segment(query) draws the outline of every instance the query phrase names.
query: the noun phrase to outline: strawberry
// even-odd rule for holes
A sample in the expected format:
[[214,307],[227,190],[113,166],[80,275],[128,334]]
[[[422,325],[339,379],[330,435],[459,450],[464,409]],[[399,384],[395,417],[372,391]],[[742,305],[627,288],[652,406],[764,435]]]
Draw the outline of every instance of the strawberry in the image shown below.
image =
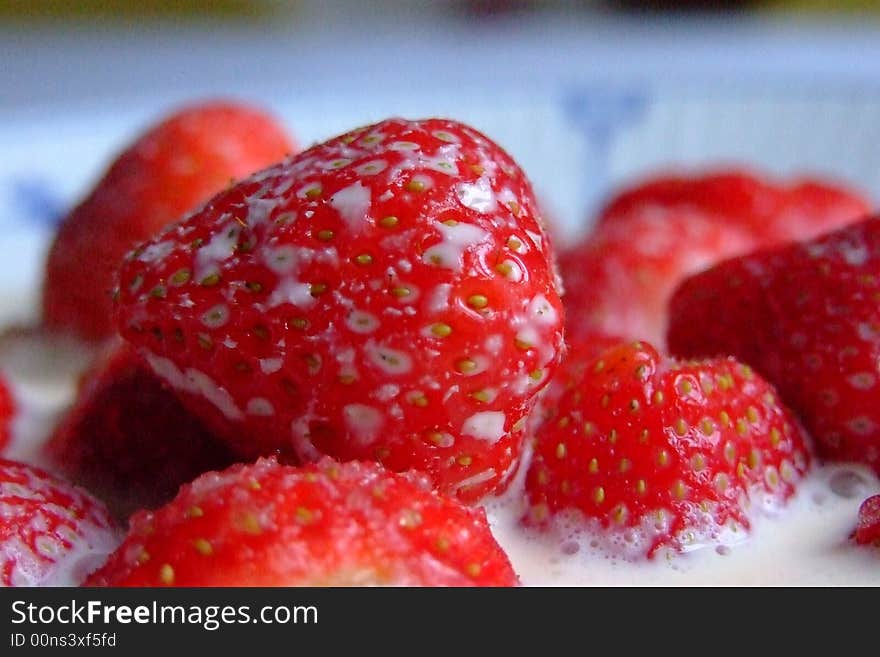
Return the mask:
[[783,399],[800,417],[815,440],[819,455],[832,460],[864,462],[880,474],[880,407],[877,403],[880,348],[880,218],[872,218],[810,242],[785,246],[730,260],[684,282],[671,301],[669,343],[672,352],[688,357],[730,354],[752,365],[777,387]]
[[339,136],[246,180],[211,200],[203,209],[136,250],[121,269],[118,311],[119,330],[208,425],[246,457],[280,451],[310,462],[324,453],[342,459],[378,460],[396,472],[414,468],[429,472],[438,488],[469,502],[505,485],[521,453],[524,419],[555,367],[561,352],[563,319],[551,258],[529,182],[513,160],[497,145],[467,126],[452,121],[392,119]]
[[115,346],[83,378],[74,405],[61,420],[47,446],[48,453],[58,468],[74,481],[97,494],[109,504],[117,516],[125,517],[138,508],[159,506],[173,498],[180,486],[203,472],[225,467],[233,463],[234,459],[224,444],[216,441],[203,425],[186,411],[177,398],[127,346]]
[[280,465],[273,459],[261,459],[252,465],[236,465],[220,473],[207,473],[184,487],[171,503],[154,512],[140,512],[133,517],[127,538],[101,569],[86,584],[96,586],[309,586],[374,585],[434,586],[512,586],[518,582],[506,555],[492,537],[483,509],[471,509],[427,489],[425,477],[393,474],[374,463],[351,462],[340,465],[328,459],[300,468]]
[[0,374],[0,455],[8,447],[12,439],[12,421],[16,413],[16,405],[11,391],[4,377]]
[[684,363],[661,357],[654,347],[644,343],[621,343],[586,362],[581,374],[560,398],[554,420],[543,425],[536,434],[534,456],[525,480],[530,507],[526,521],[538,525],[575,514],[581,524],[625,551],[625,557],[654,556],[660,548],[688,551],[708,542],[727,542],[732,532],[749,527],[749,504],[783,505],[808,467],[809,455],[804,435],[788,411],[783,408],[771,386],[733,359]]
[[108,337],[113,331],[111,294],[114,274],[126,252],[193,208],[236,178],[246,175],[280,160],[294,149],[294,145],[273,118],[249,106],[224,102],[210,102],[183,108],[152,127],[117,157],[93,190],[62,222],[48,257],[43,293],[43,314],[46,325],[92,340]]
[[582,340],[597,332],[663,344],[667,322],[666,309],[668,300],[678,282],[729,255],[738,254],[749,249],[752,240],[740,228],[722,223],[696,210],[669,209],[662,206],[640,208],[601,226],[589,237],[561,254],[559,262],[566,293],[564,298],[570,339]]
[[0,586],[70,586],[77,585],[114,550],[118,543],[117,530],[102,504],[82,491],[53,477],[44,471],[14,461],[0,460]]
[[761,247],[814,236],[850,223],[868,212],[869,203],[855,193],[835,185],[811,179],[797,180],[789,184],[766,181],[747,171],[721,170],[695,176],[657,176],[623,190],[605,206],[592,233],[560,256],[560,265],[567,292],[565,299],[571,336],[599,331],[664,345],[667,322],[666,308],[672,292],[683,279],[726,258],[745,254]]
[[853,222],[870,211],[871,204],[858,193],[834,183],[811,178],[803,178],[785,182],[762,177],[751,171],[731,169],[710,171],[699,175],[661,175],[647,179],[626,189],[610,200],[599,216],[600,226],[649,207],[698,211],[725,223],[747,230],[756,240],[756,246],[769,246],[788,241],[809,239]]
[[596,333],[577,337],[573,339],[567,338],[564,353],[558,369],[539,396],[539,400],[534,411],[530,417],[529,432],[533,434],[543,422],[553,419],[558,410],[559,401],[565,392],[576,385],[578,380],[583,376],[584,369],[588,363],[608,348],[618,345],[622,340],[618,337]]
[[875,495],[865,500],[860,506],[858,514],[858,519],[855,534],[855,539],[858,544],[863,545],[875,545],[880,547],[880,495]]

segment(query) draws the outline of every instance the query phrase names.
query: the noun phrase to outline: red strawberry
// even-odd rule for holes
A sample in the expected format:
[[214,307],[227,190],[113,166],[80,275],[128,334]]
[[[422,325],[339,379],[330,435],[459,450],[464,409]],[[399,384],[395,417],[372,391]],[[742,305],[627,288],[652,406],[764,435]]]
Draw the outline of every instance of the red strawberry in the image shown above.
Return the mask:
[[539,396],[539,400],[535,410],[530,417],[529,433],[534,433],[543,422],[553,419],[558,411],[559,401],[566,391],[575,386],[581,377],[587,364],[604,351],[621,343],[621,338],[609,336],[602,334],[592,334],[584,336],[578,336],[572,340],[568,340],[558,369]]
[[874,495],[863,502],[859,508],[857,525],[855,533],[855,539],[858,544],[863,545],[875,545],[880,547],[880,495]]
[[126,252],[200,204],[235,178],[244,176],[280,160],[294,149],[294,145],[273,118],[249,106],[222,102],[211,102],[184,108],[152,127],[117,158],[94,189],[63,221],[49,255],[43,293],[44,321],[52,328],[69,331],[87,339],[100,339],[108,336],[113,332],[111,293],[114,283],[113,276]]
[[391,119],[347,134],[317,146],[218,195],[201,210],[137,250],[124,265],[120,279],[119,326],[124,337],[135,344],[153,368],[183,396],[187,403],[245,456],[292,451],[306,461],[327,454],[343,459],[377,459],[395,471],[415,468],[429,472],[439,489],[471,501],[503,485],[521,453],[523,420],[557,363],[562,341],[562,314],[550,255],[528,180],[506,152],[473,129],[452,121]]
[[253,465],[237,465],[221,473],[207,473],[183,488],[173,502],[155,512],[141,512],[133,517],[128,537],[103,568],[92,576],[87,585],[112,586],[329,586],[352,585],[461,586],[512,586],[518,582],[507,558],[490,533],[483,509],[470,509],[428,490],[425,478],[393,474],[376,464],[352,462],[340,465],[328,459],[300,468],[280,465],[272,459],[260,459]]
[[12,436],[12,421],[16,412],[16,406],[12,394],[4,377],[0,374],[0,453],[1,455],[11,442]]
[[580,340],[598,332],[663,344],[667,322],[667,302],[677,284],[687,276],[728,256],[748,251],[752,243],[751,238],[739,228],[716,220],[695,210],[669,209],[662,206],[638,208],[602,226],[580,243],[562,254],[559,261],[566,292],[564,299],[570,339]]
[[752,172],[734,169],[713,171],[697,175],[680,175],[656,176],[626,189],[613,198],[602,211],[599,222],[603,225],[651,207],[701,212],[720,221],[746,229],[763,246],[796,240],[808,239],[851,223],[871,210],[870,202],[858,194],[837,184],[808,178],[785,182],[762,178]]
[[783,399],[799,415],[817,443],[818,453],[828,459],[865,462],[880,473],[880,407],[877,403],[880,377],[880,218],[873,218],[810,242],[786,246],[729,261],[684,282],[671,301],[669,343],[672,352],[689,357],[730,354],[752,365],[777,387]]
[[117,533],[103,505],[80,490],[55,478],[43,471],[14,461],[0,460],[0,586],[77,585],[113,551],[118,543]]
[[118,516],[124,517],[139,508],[159,506],[173,498],[181,484],[188,482],[203,472],[225,467],[233,463],[234,459],[224,444],[215,440],[202,424],[185,410],[177,398],[127,346],[113,348],[83,378],[75,404],[61,421],[47,447],[49,454],[58,467],[75,482],[91,490],[107,502]]
[[808,467],[809,456],[803,433],[768,384],[732,359],[683,363],[661,357],[653,347],[643,343],[629,343],[610,348],[586,364],[582,374],[560,398],[556,417],[543,425],[536,435],[534,457],[525,481],[530,505],[529,520],[539,524],[553,516],[581,515],[586,527],[626,550],[626,556],[653,556],[661,546],[686,551],[706,542],[727,541],[727,532],[749,527],[749,504],[782,505]]

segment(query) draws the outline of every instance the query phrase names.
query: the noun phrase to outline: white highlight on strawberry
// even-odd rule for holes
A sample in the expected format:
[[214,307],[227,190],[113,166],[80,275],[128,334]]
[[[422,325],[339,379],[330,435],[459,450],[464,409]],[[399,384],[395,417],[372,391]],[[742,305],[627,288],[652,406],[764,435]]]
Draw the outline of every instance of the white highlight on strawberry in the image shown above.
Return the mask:
[[267,222],[269,217],[278,205],[278,199],[254,198],[249,200],[248,205],[248,213],[245,222],[252,228],[256,226]]
[[867,262],[869,255],[868,250],[865,244],[860,244],[856,245],[852,244],[841,244],[840,248],[844,259],[846,263],[854,267],[858,267],[862,266]]
[[528,314],[537,324],[545,326],[555,326],[558,321],[558,313],[543,294],[537,294],[530,302],[528,308]]
[[366,334],[371,333],[378,329],[380,322],[373,314],[364,311],[356,310],[349,313],[346,319],[346,326],[353,332],[361,334]]
[[502,264],[506,266],[507,272],[505,275],[507,279],[513,282],[520,282],[523,278],[523,271],[521,265],[517,262],[511,259],[505,259]]
[[281,280],[272,292],[267,300],[267,304],[270,308],[285,304],[290,304],[300,308],[307,309],[314,305],[315,299],[311,293],[311,285],[300,281],[292,277],[286,277]]
[[387,402],[395,398],[400,392],[400,386],[388,383],[381,386],[377,389],[374,395],[375,399],[382,402]]
[[219,304],[206,311],[202,316],[202,323],[207,327],[213,329],[220,328],[228,322],[230,315],[229,308],[224,304]]
[[497,208],[497,199],[489,181],[485,176],[481,176],[475,183],[461,183],[456,186],[456,191],[460,202],[466,207],[482,214],[488,214],[494,212]]
[[370,339],[363,348],[370,362],[386,373],[392,375],[398,375],[408,373],[412,368],[412,361],[410,356],[404,352],[378,345]]
[[436,286],[428,302],[427,306],[429,313],[439,313],[448,309],[450,301],[450,296],[452,289],[452,285],[447,283],[443,283]]
[[388,145],[389,150],[396,151],[415,151],[421,149],[418,143],[407,141],[395,141]]
[[543,241],[543,237],[538,233],[525,229],[526,234],[527,234],[532,242],[541,253],[544,249]]
[[463,265],[463,256],[466,250],[485,241],[490,237],[488,232],[477,226],[466,223],[457,223],[453,225],[447,225],[441,222],[435,222],[434,227],[441,233],[442,241],[426,250],[422,257],[425,263],[461,272]]
[[244,415],[238,407],[230,394],[223,388],[217,385],[212,379],[202,372],[190,367],[184,373],[170,360],[149,352],[144,355],[147,362],[156,374],[176,389],[196,395],[200,395],[215,406],[226,417],[231,420],[236,421],[243,419]]
[[421,191],[429,190],[434,187],[434,181],[431,177],[424,174],[417,174],[412,177],[411,182],[421,187]]
[[221,264],[234,254],[238,240],[239,228],[236,223],[231,223],[215,234],[209,241],[197,250],[195,260],[195,281],[200,281],[214,274],[219,274]]
[[492,355],[497,355],[502,350],[504,343],[504,339],[502,335],[498,334],[494,334],[487,336],[484,342],[484,346],[487,352]]
[[496,472],[494,468],[489,468],[476,474],[461,480],[455,485],[455,490],[460,490],[483,483],[492,479],[496,476]]
[[343,413],[346,426],[353,436],[361,445],[366,446],[372,444],[378,438],[378,434],[384,422],[382,413],[374,407],[363,404],[350,404],[343,407]]
[[260,370],[265,374],[271,374],[280,370],[283,363],[283,359],[279,357],[273,358],[265,358],[259,360]]
[[148,263],[161,261],[174,249],[174,242],[170,241],[162,241],[157,243],[148,245],[137,258],[139,261]]
[[855,388],[861,390],[868,390],[876,385],[876,377],[873,373],[867,372],[861,372],[852,375],[847,379],[850,385]]
[[433,136],[445,142],[450,143],[460,143],[460,139],[458,136],[451,133],[447,131],[437,130],[432,132]]
[[297,268],[299,261],[299,257],[296,247],[289,245],[283,245],[278,247],[265,249],[263,253],[263,260],[268,267],[277,274],[282,275],[292,272]]
[[352,231],[359,232],[365,225],[371,202],[371,190],[358,181],[353,184],[333,194],[330,199],[330,205],[338,212],[345,223]]
[[247,414],[257,416],[272,416],[275,412],[274,408],[271,403],[267,399],[260,397],[256,397],[249,400],[246,406],[246,410]]
[[373,175],[377,174],[385,170],[388,165],[387,161],[382,159],[375,160],[372,160],[364,163],[355,168],[355,172],[360,176]]
[[496,444],[505,434],[504,426],[506,419],[505,413],[498,411],[487,411],[477,413],[466,419],[462,427],[462,431],[463,435],[470,436],[487,442],[490,444]]

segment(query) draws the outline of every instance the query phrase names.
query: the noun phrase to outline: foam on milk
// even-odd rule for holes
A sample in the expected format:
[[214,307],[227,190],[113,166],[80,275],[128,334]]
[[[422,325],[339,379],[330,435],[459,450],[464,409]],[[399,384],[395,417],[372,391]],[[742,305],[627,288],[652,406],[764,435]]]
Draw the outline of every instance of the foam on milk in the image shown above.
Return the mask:
[[848,464],[818,466],[803,480],[795,497],[784,508],[772,513],[759,512],[750,531],[724,537],[723,544],[712,543],[684,554],[661,552],[653,560],[627,558],[626,545],[613,544],[584,528],[583,523],[558,522],[550,532],[526,527],[520,522],[525,509],[520,476],[504,497],[493,500],[486,507],[494,534],[509,556],[524,586],[545,586],[631,585],[636,586],[719,585],[802,585],[880,586],[880,554],[875,550],[855,545],[851,538],[860,504],[866,497],[880,492],[880,480],[866,467]]

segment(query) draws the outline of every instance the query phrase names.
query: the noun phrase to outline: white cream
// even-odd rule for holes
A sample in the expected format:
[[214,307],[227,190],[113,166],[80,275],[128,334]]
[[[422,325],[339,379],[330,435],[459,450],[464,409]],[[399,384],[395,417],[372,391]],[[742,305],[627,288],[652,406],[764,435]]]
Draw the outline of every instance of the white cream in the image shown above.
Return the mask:
[[775,516],[761,516],[753,524],[752,531],[737,544],[716,548],[714,544],[686,554],[630,562],[601,549],[589,534],[572,531],[542,532],[524,527],[520,522],[523,512],[521,475],[506,495],[487,504],[487,511],[494,534],[509,556],[524,585],[549,586],[627,585],[632,586],[724,585],[880,586],[880,553],[876,549],[857,546],[850,540],[860,503],[867,497],[880,492],[880,482],[869,469],[857,466],[838,464],[816,468],[802,484],[796,497]]
[[365,187],[359,181],[335,193],[330,199],[330,204],[339,214],[350,230],[356,233],[360,232],[365,225],[371,201],[371,192],[369,187]]

